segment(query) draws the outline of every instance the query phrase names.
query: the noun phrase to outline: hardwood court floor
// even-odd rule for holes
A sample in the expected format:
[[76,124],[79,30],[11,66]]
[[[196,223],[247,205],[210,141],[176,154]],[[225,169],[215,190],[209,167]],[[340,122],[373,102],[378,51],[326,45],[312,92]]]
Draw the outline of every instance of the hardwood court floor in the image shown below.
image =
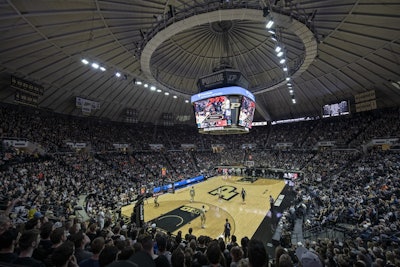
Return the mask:
[[[200,216],[195,218],[189,223],[184,223],[171,234],[176,234],[180,230],[184,236],[192,226],[193,230],[193,234],[197,236],[201,235],[205,235],[216,238],[222,235],[226,217],[230,221],[232,228],[231,233],[237,236],[239,240],[245,236],[251,238],[270,209],[269,196],[277,199],[285,185],[283,180],[270,179],[260,178],[253,182],[243,181],[243,177],[235,176],[230,177],[216,176],[198,184],[194,184],[195,192],[194,202],[190,202],[190,195],[189,191],[192,186],[176,190],[174,194],[170,193],[159,196],[158,201],[160,205],[155,208],[153,197],[144,202],[144,216],[145,222],[151,221],[173,210],[183,206],[200,209],[204,204],[206,211],[206,222],[205,229],[201,228],[201,221]],[[133,205],[129,205],[122,208],[122,214],[129,217],[132,211]],[[243,187],[247,193],[245,203],[242,202],[241,193]],[[217,192],[221,186],[223,199],[219,199]]]

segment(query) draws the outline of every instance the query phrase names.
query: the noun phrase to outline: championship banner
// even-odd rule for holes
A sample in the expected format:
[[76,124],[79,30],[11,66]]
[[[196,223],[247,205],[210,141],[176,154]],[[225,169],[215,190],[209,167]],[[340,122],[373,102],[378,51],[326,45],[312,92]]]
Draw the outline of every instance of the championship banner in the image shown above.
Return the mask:
[[374,145],[393,145],[397,143],[399,139],[400,138],[385,138],[381,139],[374,139],[370,142]]
[[91,113],[91,109],[92,110],[90,103],[88,106],[85,102],[84,106],[83,104],[81,108],[82,109],[82,113]]
[[68,146],[72,147],[70,148],[79,149],[83,149],[87,147],[87,143],[83,142],[66,142],[65,144]]
[[360,112],[372,110],[377,109],[377,104],[376,100],[373,100],[364,102],[360,103],[356,103],[355,105],[356,109],[356,112]]
[[16,147],[20,148],[24,148],[28,147],[29,143],[29,141],[25,140],[16,140],[8,139],[4,139],[3,141],[3,145],[4,144],[8,146]]
[[90,114],[92,110],[99,110],[100,108],[100,102],[94,101],[80,97],[76,97],[76,107],[81,108],[83,114]]
[[162,144],[149,144],[151,150],[158,151],[162,150],[164,147],[164,145]]
[[370,90],[372,91],[369,91],[355,95],[354,94],[355,102],[355,103],[359,103],[366,102],[372,100],[376,100],[376,97],[375,90]]
[[254,149],[258,146],[255,144],[248,143],[250,144],[242,144],[242,149]]
[[323,147],[332,147],[336,145],[336,141],[319,141],[317,144],[318,146]]
[[33,106],[37,106],[38,104],[39,99],[38,96],[30,93],[19,90],[16,90],[14,96],[14,101],[19,103]]
[[123,143],[115,143],[114,142],[113,147],[117,149],[129,148],[129,144]]
[[181,144],[181,148],[186,151],[192,150],[196,149],[196,145],[194,144]]
[[19,89],[34,95],[36,96],[40,96],[44,94],[44,87],[17,77],[15,76],[11,76],[11,86],[17,89]]
[[289,142],[285,142],[283,143],[277,143],[276,142],[275,147],[280,148],[292,147],[293,145],[293,143]]

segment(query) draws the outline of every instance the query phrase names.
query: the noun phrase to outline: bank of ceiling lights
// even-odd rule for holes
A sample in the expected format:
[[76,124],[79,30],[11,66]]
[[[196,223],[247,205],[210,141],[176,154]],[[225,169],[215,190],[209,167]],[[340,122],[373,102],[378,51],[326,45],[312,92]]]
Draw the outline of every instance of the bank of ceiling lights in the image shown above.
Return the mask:
[[293,104],[296,104],[296,100],[293,87],[289,73],[289,69],[288,69],[286,53],[284,45],[283,45],[280,33],[280,29],[277,26],[270,12],[266,21],[266,28],[275,46],[274,51],[277,58],[277,60],[281,66],[286,78],[286,85]]
[[[81,59],[82,64],[92,67],[92,69],[96,70],[100,70],[102,72],[106,72],[107,70],[105,66],[95,61],[92,61],[92,62],[85,58]],[[154,86],[143,81],[137,79],[133,79],[134,86],[135,85],[142,86],[145,88],[149,88],[151,92],[152,91],[159,93],[163,92],[162,91],[161,89],[157,88]],[[117,78],[117,79],[126,80],[128,79],[128,75],[124,74],[123,74],[119,71],[114,71],[113,76]],[[170,92],[165,91],[164,94],[165,96],[169,96]],[[176,95],[172,95],[173,99],[177,99],[179,97]],[[185,99],[185,103],[189,103],[189,100]]]

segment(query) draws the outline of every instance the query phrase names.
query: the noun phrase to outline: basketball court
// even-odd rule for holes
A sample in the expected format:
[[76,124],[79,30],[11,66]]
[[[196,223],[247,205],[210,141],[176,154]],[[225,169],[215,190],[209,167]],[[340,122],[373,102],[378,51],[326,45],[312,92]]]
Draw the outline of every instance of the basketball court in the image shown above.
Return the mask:
[[[179,230],[184,236],[190,227],[193,228],[193,234],[197,236],[201,235],[205,235],[215,238],[222,236],[226,217],[230,222],[232,227],[231,234],[236,235],[239,239],[245,236],[251,238],[259,227],[262,221],[269,215],[270,205],[269,199],[270,195],[276,200],[274,205],[278,207],[285,197],[281,193],[285,186],[284,180],[260,178],[232,176],[217,176],[193,185],[195,190],[194,202],[190,202],[190,189],[192,185],[175,191],[175,193],[169,193],[158,196],[159,206],[155,207],[153,197],[144,202],[144,221],[155,223],[159,229],[170,232],[175,236]],[[200,211],[204,204],[206,211],[206,221],[205,228],[201,227]],[[122,207],[122,215],[130,217],[134,204]],[[242,201],[241,193],[243,187],[247,193],[245,202]]]

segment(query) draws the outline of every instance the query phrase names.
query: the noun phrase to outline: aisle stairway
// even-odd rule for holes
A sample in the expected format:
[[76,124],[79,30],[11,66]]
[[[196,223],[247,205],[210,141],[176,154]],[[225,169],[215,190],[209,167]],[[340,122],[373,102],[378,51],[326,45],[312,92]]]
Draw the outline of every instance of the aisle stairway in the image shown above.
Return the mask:
[[82,221],[86,221],[90,220],[90,218],[86,212],[85,207],[86,203],[86,199],[87,195],[86,194],[84,195],[80,195],[78,201],[77,205],[74,207],[75,215],[76,216],[82,220]]
[[292,233],[291,240],[292,244],[296,244],[299,242],[304,243],[303,230],[303,220],[300,218],[299,218],[295,220],[294,227]]

